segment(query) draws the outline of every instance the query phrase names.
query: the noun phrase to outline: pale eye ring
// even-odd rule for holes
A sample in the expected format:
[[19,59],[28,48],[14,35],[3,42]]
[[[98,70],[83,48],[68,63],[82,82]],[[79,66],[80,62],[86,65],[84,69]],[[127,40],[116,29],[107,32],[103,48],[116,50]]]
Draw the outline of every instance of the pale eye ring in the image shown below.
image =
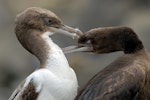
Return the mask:
[[50,18],[46,17],[45,19],[44,17],[44,21],[45,21],[47,25],[51,25],[52,24],[52,20]]

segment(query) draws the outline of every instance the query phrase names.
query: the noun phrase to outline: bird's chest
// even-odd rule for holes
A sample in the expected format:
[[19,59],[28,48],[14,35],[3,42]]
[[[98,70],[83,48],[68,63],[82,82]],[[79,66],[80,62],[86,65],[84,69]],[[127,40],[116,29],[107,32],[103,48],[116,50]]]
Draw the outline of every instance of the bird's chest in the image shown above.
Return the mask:
[[57,76],[52,74],[53,73],[49,73],[49,76],[48,74],[43,76],[42,80],[43,79],[41,82],[42,82],[41,86],[41,90],[37,100],[43,100],[44,97],[44,100],[73,100],[75,98],[77,91],[77,87],[78,87],[77,83],[76,76],[73,77],[76,77],[71,80],[67,78],[62,78],[61,76],[61,78]]
[[43,100],[43,98],[45,98],[44,100],[73,100],[73,99],[76,95],[77,91],[77,87],[76,84],[73,83],[66,80],[65,80],[61,82],[60,81],[56,81],[59,83],[56,83],[52,85],[52,84],[48,82],[42,86],[42,88],[40,92],[40,95],[38,96],[38,100]]

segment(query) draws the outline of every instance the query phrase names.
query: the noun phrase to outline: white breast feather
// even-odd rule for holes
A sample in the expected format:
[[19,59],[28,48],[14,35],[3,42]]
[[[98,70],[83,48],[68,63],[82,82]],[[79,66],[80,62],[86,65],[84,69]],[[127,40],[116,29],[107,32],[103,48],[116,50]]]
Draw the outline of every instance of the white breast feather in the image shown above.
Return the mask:
[[40,90],[40,93],[37,100],[72,100],[76,97],[78,85],[75,73],[71,67],[70,69],[68,62],[61,49],[54,43],[53,42],[49,37],[49,32],[46,32],[42,37],[46,42],[49,47],[50,45],[50,50],[48,55],[49,57],[49,58],[46,63],[45,68],[40,69],[32,73],[27,79],[24,86],[28,85],[29,82],[32,78],[37,90],[35,91],[39,92]]

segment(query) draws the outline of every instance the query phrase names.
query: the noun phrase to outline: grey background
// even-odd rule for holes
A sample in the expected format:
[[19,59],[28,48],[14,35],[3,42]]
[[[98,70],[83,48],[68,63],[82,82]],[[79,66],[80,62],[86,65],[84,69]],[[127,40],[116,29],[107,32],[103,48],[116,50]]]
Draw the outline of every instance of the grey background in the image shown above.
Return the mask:
[[[143,42],[148,51],[150,50],[150,41],[149,37],[150,27],[150,0],[0,0],[0,100],[7,100],[8,98],[21,81],[29,75],[39,65],[39,61],[32,55],[21,46],[16,37],[14,33],[14,19],[16,14],[29,7],[34,6],[46,8],[52,11],[58,15],[62,20],[64,24],[74,27],[78,27],[80,29],[84,32],[96,27],[113,26],[117,26],[121,25],[126,26],[133,28]],[[111,62],[117,57],[123,53],[121,51],[116,53],[102,54],[101,55],[89,53],[83,53],[67,54],[66,56],[68,60],[70,65],[75,71],[77,75],[79,83],[80,88],[95,74]],[[64,36],[54,35],[53,40],[61,47],[72,45],[76,43],[76,41]]]

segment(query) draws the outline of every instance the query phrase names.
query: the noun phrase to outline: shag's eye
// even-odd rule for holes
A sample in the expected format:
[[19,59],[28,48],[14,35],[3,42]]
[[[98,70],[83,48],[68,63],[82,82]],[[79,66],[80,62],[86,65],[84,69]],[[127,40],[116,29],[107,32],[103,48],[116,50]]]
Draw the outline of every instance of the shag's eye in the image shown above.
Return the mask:
[[47,25],[51,25],[52,23],[52,19],[45,17],[47,18],[44,18],[45,21]]

